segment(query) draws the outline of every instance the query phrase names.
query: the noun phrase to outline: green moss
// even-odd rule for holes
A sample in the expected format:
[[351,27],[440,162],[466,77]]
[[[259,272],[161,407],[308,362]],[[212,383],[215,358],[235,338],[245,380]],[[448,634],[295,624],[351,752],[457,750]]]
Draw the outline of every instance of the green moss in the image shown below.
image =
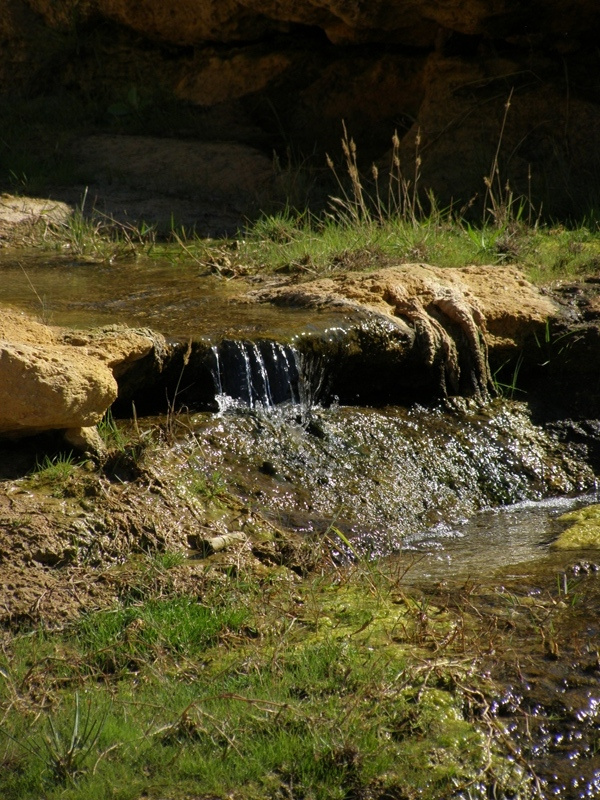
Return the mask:
[[563,531],[552,546],[558,549],[600,549],[600,505],[593,505],[562,515],[558,520],[572,524]]

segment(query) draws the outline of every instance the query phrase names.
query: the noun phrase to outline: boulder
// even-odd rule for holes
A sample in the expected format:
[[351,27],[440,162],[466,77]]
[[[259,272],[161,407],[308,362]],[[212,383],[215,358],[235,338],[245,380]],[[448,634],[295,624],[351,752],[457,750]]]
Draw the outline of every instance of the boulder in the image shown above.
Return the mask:
[[16,196],[3,193],[0,197],[0,239],[9,238],[17,228],[21,230],[28,229],[40,223],[45,224],[56,224],[65,223],[72,214],[72,210],[70,206],[63,202],[45,199]]
[[[495,362],[515,354],[537,335],[542,337],[548,319],[559,314],[557,306],[530,284],[516,268],[471,266],[460,269],[435,268],[425,264],[406,264],[369,273],[348,273],[305,283],[262,289],[250,294],[253,301],[335,310],[361,320],[359,338],[363,362],[366,354],[378,373],[393,369],[396,383],[415,386],[422,383],[442,396],[475,395],[484,398],[494,391],[490,361],[491,354]],[[393,348],[393,362],[386,363],[386,350],[390,354]],[[369,383],[362,375],[360,383]]]
[[425,314],[442,316],[461,315],[450,310],[450,304],[457,308],[462,305],[469,309],[469,315],[475,319],[489,348],[516,350],[537,331],[543,329],[548,318],[559,314],[558,306],[530,283],[516,267],[472,266],[457,269],[432,267],[426,264],[416,263],[391,267],[368,273],[349,273],[299,284],[271,287],[253,292],[250,296],[254,301],[319,308],[363,309],[377,312],[409,324],[415,313],[408,308],[413,305],[422,309]]
[[163,338],[148,331],[135,331],[115,326],[91,331],[71,331],[47,326],[18,312],[2,309],[0,316],[0,435],[22,435],[57,429],[69,431],[70,442],[82,441],[92,448],[96,438],[84,430],[96,425],[118,396],[117,378],[146,356],[159,353],[164,346]]
[[61,429],[87,427],[96,424],[117,397],[117,383],[109,367],[97,359],[67,347],[55,344],[40,346],[0,341],[0,433],[29,433],[51,429]]
[[230,142],[202,142],[142,136],[106,135],[89,136],[79,142],[75,154],[82,165],[99,178],[117,185],[143,190],[149,197],[155,194],[197,198],[215,203],[235,203],[242,209],[248,209],[259,200],[264,200],[272,188],[275,178],[272,160],[251,146]]

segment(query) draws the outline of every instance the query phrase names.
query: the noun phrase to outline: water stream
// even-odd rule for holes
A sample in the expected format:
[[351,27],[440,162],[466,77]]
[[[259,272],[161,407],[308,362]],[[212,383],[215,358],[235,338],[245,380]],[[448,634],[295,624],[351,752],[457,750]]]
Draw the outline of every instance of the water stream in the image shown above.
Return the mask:
[[[561,570],[565,562],[565,554],[555,554],[549,549],[566,525],[558,518],[572,509],[600,502],[600,496],[595,492],[574,497],[551,497],[541,500],[526,500],[509,505],[481,510],[469,518],[454,524],[443,522],[428,529],[405,537],[401,551],[393,560],[407,567],[405,579],[410,582],[422,583],[448,580],[481,582],[499,572],[508,579],[518,574],[522,579],[529,568],[535,572],[543,562],[551,569]],[[570,563],[576,554],[568,554],[566,561]]]
[[[485,406],[458,402],[454,411],[442,406],[341,406],[328,388],[327,363],[308,356],[297,344],[302,336],[343,337],[347,320],[339,315],[234,303],[240,285],[198,275],[197,268],[141,259],[118,266],[92,264],[65,256],[3,254],[0,266],[0,302],[23,309],[53,323],[77,327],[118,323],[151,327],[170,336],[202,342],[215,412],[192,413],[188,422],[193,434],[185,444],[188,466],[210,481],[216,475],[251,508],[256,508],[275,525],[311,537],[325,537],[341,564],[359,556],[379,560],[409,583],[435,585],[493,582],[495,575],[525,587],[544,574],[546,581],[570,574],[577,556],[552,553],[550,546],[562,527],[557,517],[575,505],[598,502],[595,475],[579,450],[532,423],[526,404],[496,401]],[[523,678],[517,699],[518,680],[506,675],[506,698],[498,699],[498,708],[526,708],[524,719],[541,719],[534,738],[514,724],[514,737],[529,735],[529,749],[537,749],[551,795],[566,798],[600,797],[599,729],[600,689],[580,658],[576,687],[571,681],[569,664],[551,662],[540,680]],[[584,616],[600,614],[600,592],[590,583],[583,616],[572,617],[581,650],[599,646],[597,625]],[[555,732],[550,719],[552,704],[571,691],[570,707],[564,698]],[[581,757],[586,766],[580,770],[572,765]]]
[[[307,535],[326,535],[339,545],[340,558],[359,554],[376,559],[394,552],[429,554],[419,570],[422,577],[437,577],[458,571],[489,575],[496,567],[541,556],[554,534],[552,519],[595,486],[595,476],[549,435],[531,423],[525,405],[499,402],[459,414],[425,407],[371,409],[337,406],[308,408],[290,404],[277,407],[245,408],[231,401],[220,414],[198,414],[190,420],[200,446],[194,463],[208,475],[219,473],[248,501],[280,525]],[[351,540],[353,553],[345,552],[344,539]]]
[[306,383],[303,379],[300,354],[294,347],[274,341],[265,340],[254,342],[227,339],[211,347],[211,355],[213,362],[211,371],[215,385],[215,398],[221,411],[235,407],[253,409],[258,408],[272,410],[278,405],[286,402],[302,406],[307,406]]
[[228,281],[211,276],[201,276],[197,265],[173,263],[165,259],[141,258],[118,264],[92,263],[66,255],[49,254],[42,256],[28,251],[15,253],[3,252],[0,259],[0,303],[24,310],[50,324],[72,327],[89,327],[117,324],[151,328],[168,336],[184,339],[256,338],[262,335],[277,339],[288,337],[291,330],[297,331],[321,329],[339,321],[339,315],[327,315],[299,309],[283,310],[264,304],[258,306],[231,302],[248,287],[240,287],[240,282]]
[[[424,406],[371,408],[338,405],[328,385],[329,372],[337,366],[299,346],[312,336],[342,343],[350,322],[346,315],[234,302],[245,289],[237,282],[199,275],[197,266],[144,257],[117,265],[92,263],[69,255],[6,251],[0,264],[0,302],[23,309],[56,324],[78,327],[118,323],[149,326],[169,336],[203,342],[205,366],[217,415],[198,414],[195,424],[202,432],[207,462],[198,468],[228,473],[243,494],[287,526],[305,533],[322,533],[332,526],[351,539],[355,551],[377,558],[401,550],[428,555],[420,569],[423,576],[483,569],[475,554],[483,547],[488,565],[535,557],[543,551],[545,522],[554,516],[554,504],[522,505],[554,497],[572,498],[595,488],[595,477],[580,459],[531,422],[524,404],[496,403],[483,408],[473,406],[458,413]],[[524,530],[540,529],[539,541]],[[478,531],[488,530],[484,544]],[[512,522],[523,519],[522,528]]]

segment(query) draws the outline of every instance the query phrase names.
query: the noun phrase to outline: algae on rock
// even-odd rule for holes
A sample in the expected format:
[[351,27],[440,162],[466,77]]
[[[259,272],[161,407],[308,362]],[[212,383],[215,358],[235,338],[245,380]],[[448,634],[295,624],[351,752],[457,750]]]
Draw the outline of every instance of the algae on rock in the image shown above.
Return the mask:
[[573,523],[562,532],[552,546],[557,549],[600,549],[600,504],[595,504],[565,514],[560,517],[560,521]]

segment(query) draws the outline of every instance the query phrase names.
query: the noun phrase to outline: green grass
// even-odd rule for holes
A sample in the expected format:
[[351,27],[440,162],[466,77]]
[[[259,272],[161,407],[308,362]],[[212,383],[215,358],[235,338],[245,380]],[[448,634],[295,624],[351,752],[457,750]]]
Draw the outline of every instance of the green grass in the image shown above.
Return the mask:
[[79,461],[72,452],[62,452],[52,457],[46,455],[41,461],[37,461],[34,469],[25,479],[26,483],[34,488],[50,492],[53,496],[60,497],[64,496],[80,465]]
[[123,262],[142,256],[168,259],[174,264],[196,263],[201,274],[212,274],[227,279],[258,274],[294,275],[306,280],[347,271],[367,271],[405,263],[424,263],[443,268],[458,268],[468,265],[516,265],[535,283],[543,286],[556,280],[574,279],[597,274],[600,269],[600,232],[596,223],[571,228],[555,225],[529,227],[522,222],[500,229],[491,224],[475,226],[463,220],[437,216],[423,219],[416,225],[399,217],[391,217],[381,221],[369,220],[349,224],[343,220],[288,211],[259,219],[234,239],[206,240],[181,230],[173,230],[170,240],[159,242],[151,226],[137,229],[87,217],[79,209],[67,222],[47,224],[38,244],[47,249],[68,251],[94,262]]
[[204,240],[179,230],[171,243],[153,243],[151,255],[170,258],[174,264],[192,261],[197,264],[202,274],[212,273],[223,278],[242,277],[253,274],[271,274],[292,275],[307,280],[347,271],[370,271],[396,264],[420,262],[443,268],[458,268],[468,265],[516,265],[535,283],[542,285],[556,280],[582,278],[600,271],[600,231],[594,221],[571,228],[560,225],[529,225],[515,222],[499,228],[492,223],[475,225],[465,220],[437,214],[414,223],[399,216],[354,221],[289,211],[263,217],[246,229],[236,240]]
[[200,473],[194,474],[189,482],[186,486],[187,490],[194,496],[207,501],[217,501],[222,498],[227,494],[227,485],[223,475],[218,471],[214,471],[206,476]]
[[[369,571],[341,584],[317,578],[297,586],[294,581],[230,581],[213,586],[202,598],[190,595],[149,596],[138,602],[88,614],[67,629],[16,636],[0,657],[0,795],[6,800],[40,797],[89,800],[207,796],[222,798],[304,798],[393,797],[448,798],[473,781],[527,797],[527,781],[497,750],[493,735],[478,726],[466,707],[463,686],[481,685],[471,666],[448,652],[433,657],[430,641],[442,642],[453,622],[438,610],[394,596],[377,585]],[[430,638],[423,635],[423,615],[429,615]]]
[[144,460],[155,441],[154,437],[155,431],[151,428],[141,431],[138,425],[134,410],[133,421],[117,423],[110,408],[97,426],[98,431],[107,449],[108,457],[103,466],[106,474],[117,477],[138,474],[143,470]]
[[98,432],[107,448],[113,448],[123,453],[131,442],[131,436],[121,427],[117,423],[110,408],[104,416],[97,426]]
[[[545,282],[554,278],[597,272],[600,267],[600,234],[583,227],[570,231],[562,227],[530,228],[520,224],[500,231],[492,225],[477,227],[442,218],[425,219],[416,226],[398,217],[387,219],[380,223],[372,221],[350,226],[331,220],[320,223],[302,217],[295,223],[287,216],[261,221],[238,251],[240,261],[248,260],[265,269],[311,274],[349,269],[367,269],[402,262],[422,262],[441,267],[458,267],[470,264],[518,264],[537,282]],[[285,231],[285,237],[273,235],[279,231]]]
[[[388,176],[359,172],[355,145],[345,133],[341,143],[345,161],[342,171],[330,161],[329,175],[319,178],[324,196],[330,199],[310,211],[307,199],[290,197],[288,207],[253,221],[230,240],[206,240],[180,228],[174,219],[171,232],[159,242],[153,225],[127,226],[93,214],[89,198],[84,196],[69,221],[45,224],[36,243],[41,247],[68,252],[95,261],[125,261],[141,254],[195,263],[203,273],[211,272],[226,278],[273,271],[308,278],[345,270],[369,270],[395,263],[423,262],[442,267],[459,267],[469,264],[517,264],[536,284],[597,273],[600,266],[600,233],[597,213],[591,208],[585,218],[560,222],[540,215],[531,198],[516,197],[499,174],[497,163],[490,165],[490,174],[481,178],[486,207],[476,212],[474,207],[442,209],[420,184],[420,153],[415,153],[414,178],[408,180],[397,165]],[[25,194],[42,194],[54,186],[85,185],[94,177],[82,175],[69,154],[74,138],[94,132],[162,133],[180,125],[202,137],[208,135],[201,111],[176,102],[158,89],[153,93],[143,86],[124,86],[112,97],[100,97],[94,101],[66,93],[0,105],[0,189]],[[300,167],[288,166],[289,175],[311,174],[316,165],[308,162]],[[392,137],[393,148],[398,148],[399,140]],[[321,176],[325,165],[318,164]]]
[[133,606],[97,613],[83,618],[72,633],[86,665],[93,671],[107,674],[136,669],[162,659],[175,659],[182,654],[187,658],[196,658],[211,645],[215,644],[224,631],[237,631],[247,622],[248,616],[244,608],[220,608],[207,607],[194,598],[182,596],[168,599],[155,599],[144,603],[141,607]]

